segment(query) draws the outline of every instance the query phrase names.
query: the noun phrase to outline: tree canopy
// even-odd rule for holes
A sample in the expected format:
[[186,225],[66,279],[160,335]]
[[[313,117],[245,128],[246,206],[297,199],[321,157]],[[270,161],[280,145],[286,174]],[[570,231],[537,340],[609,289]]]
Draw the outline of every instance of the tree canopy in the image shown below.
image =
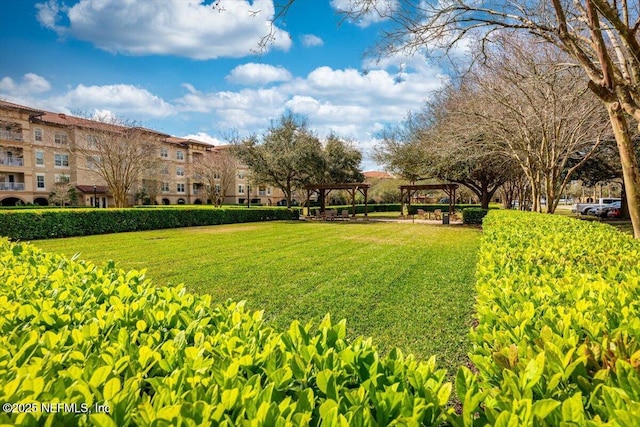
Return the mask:
[[233,150],[238,159],[251,170],[251,180],[255,183],[272,185],[282,190],[287,201],[287,206],[291,208],[294,191],[308,184],[347,182],[356,182],[364,178],[360,169],[361,154],[353,143],[347,142],[331,134],[324,144],[309,130],[306,118],[287,113],[277,119],[260,139],[255,135],[236,143]]

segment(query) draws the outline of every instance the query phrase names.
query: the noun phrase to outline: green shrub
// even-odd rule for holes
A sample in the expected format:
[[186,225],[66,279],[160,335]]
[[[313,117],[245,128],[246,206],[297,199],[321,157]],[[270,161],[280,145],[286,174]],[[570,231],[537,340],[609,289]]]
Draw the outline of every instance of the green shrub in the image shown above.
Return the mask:
[[189,207],[171,208],[155,207],[142,209],[57,209],[25,211],[0,211],[0,236],[6,236],[13,240],[28,240],[87,235],[184,227],[276,220],[298,219],[299,211],[274,208],[256,208],[246,209],[228,208],[218,209],[210,207]]
[[487,209],[477,208],[466,208],[462,210],[463,224],[482,224],[483,218],[487,215],[488,211]]
[[[445,382],[445,372],[435,368],[435,361],[417,362],[395,350],[381,358],[369,339],[346,340],[346,322],[332,323],[327,315],[317,328],[293,322],[287,331],[279,332],[263,325],[261,312],[247,312],[241,303],[211,306],[210,297],[193,295],[178,287],[154,287],[140,272],[119,270],[112,264],[103,268],[45,253],[27,244],[10,243],[2,238],[0,246],[0,402],[24,409],[39,408],[34,413],[1,412],[0,425],[47,425],[156,426],[325,425],[330,426],[441,425],[453,411],[446,407],[452,384]],[[39,403],[77,404],[57,413],[45,413]],[[109,408],[109,413],[87,413],[98,404]]]
[[477,307],[478,325],[471,335],[473,350],[471,358],[479,372],[477,377],[464,367],[458,373],[456,388],[464,406],[463,416],[458,425],[538,425],[637,426],[640,414],[640,242],[607,226],[558,216],[508,211],[491,211],[484,221],[484,238],[477,269]]

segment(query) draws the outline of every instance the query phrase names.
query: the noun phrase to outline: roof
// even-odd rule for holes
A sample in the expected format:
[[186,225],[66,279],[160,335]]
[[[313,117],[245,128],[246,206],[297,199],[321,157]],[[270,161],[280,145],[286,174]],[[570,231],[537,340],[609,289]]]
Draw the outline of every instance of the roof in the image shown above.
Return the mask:
[[44,113],[44,111],[35,109],[25,106],[20,105],[5,101],[0,100],[0,108],[13,109],[15,109],[30,113],[37,115],[45,114]]
[[[34,119],[34,122],[44,123],[53,125],[73,127],[80,127],[97,130],[108,131],[119,131],[128,127],[114,123],[106,123],[98,120],[94,120],[75,116],[64,113],[54,112],[34,109],[29,107],[4,101],[0,101],[0,108],[16,109],[30,113]],[[205,142],[196,140],[177,137],[151,129],[139,126],[133,126],[133,128],[145,132],[163,137],[165,142],[178,145],[195,144],[211,147],[212,144]]]
[[180,145],[195,144],[210,147],[214,147],[214,145],[209,143],[197,140],[192,139],[170,136],[164,139],[164,141],[168,143]]
[[306,185],[304,188],[308,190],[337,190],[358,189],[365,188],[369,189],[370,185],[366,183],[336,183],[334,184],[314,184]]
[[385,171],[367,171],[362,174],[368,179],[392,179],[395,177],[389,173]]

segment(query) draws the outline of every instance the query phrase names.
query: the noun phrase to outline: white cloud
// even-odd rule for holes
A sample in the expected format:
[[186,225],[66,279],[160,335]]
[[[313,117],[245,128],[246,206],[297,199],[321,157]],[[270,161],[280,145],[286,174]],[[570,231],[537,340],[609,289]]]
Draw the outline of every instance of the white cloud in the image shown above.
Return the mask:
[[291,80],[292,77],[289,71],[280,66],[276,67],[268,64],[248,63],[234,68],[226,78],[228,82],[247,85],[263,85],[275,82],[279,82]]
[[222,141],[217,138],[211,136],[205,132],[198,132],[193,134],[189,134],[181,137],[181,138],[190,139],[211,144],[217,146],[222,145],[226,145],[226,143]]
[[152,117],[165,117],[174,113],[175,109],[171,104],[156,96],[144,89],[129,85],[120,84],[97,86],[86,86],[82,83],[62,96],[50,99],[49,104],[58,105],[57,109],[68,109],[90,111],[98,111],[103,110],[114,111],[119,115],[123,115],[135,120]]
[[334,10],[339,13],[343,13],[354,17],[353,23],[361,27],[366,27],[372,24],[385,20],[387,15],[397,9],[398,5],[398,0],[375,0],[371,2],[364,3],[360,0],[331,0],[331,5]]
[[[258,47],[260,40],[272,30],[273,39],[271,47],[287,50],[291,45],[290,34],[279,28],[269,26],[274,14],[273,0],[239,0],[225,1],[219,9],[214,8],[211,3],[203,0],[172,0],[152,1],[110,0],[82,0],[69,7],[60,7],[57,0],[50,1],[37,4],[37,18],[42,25],[57,32],[60,36],[68,36],[87,41],[106,51],[134,55],[173,55],[203,60],[224,57],[240,57],[252,54]],[[60,24],[68,20],[68,25]]]
[[43,77],[33,73],[27,73],[22,78],[21,82],[17,83],[9,77],[5,77],[0,80],[0,92],[8,94],[8,95],[21,96],[33,94],[38,94],[49,91],[51,87],[50,83]]
[[259,133],[269,127],[271,119],[276,118],[287,109],[308,116],[311,127],[322,137],[332,131],[342,136],[354,138],[366,154],[375,144],[375,135],[386,125],[399,122],[406,116],[407,111],[420,109],[432,91],[440,87],[444,80],[439,69],[422,63],[419,67],[408,67],[400,73],[377,69],[364,73],[354,69],[333,69],[329,67],[318,67],[306,76],[260,88],[244,88],[238,91],[223,91],[201,92],[185,83],[186,93],[174,103],[181,112],[207,113],[212,115],[212,125],[221,131],[235,129],[241,134]]
[[324,44],[323,40],[319,37],[315,35],[311,34],[303,34],[301,37],[301,41],[303,46],[308,47],[322,46]]

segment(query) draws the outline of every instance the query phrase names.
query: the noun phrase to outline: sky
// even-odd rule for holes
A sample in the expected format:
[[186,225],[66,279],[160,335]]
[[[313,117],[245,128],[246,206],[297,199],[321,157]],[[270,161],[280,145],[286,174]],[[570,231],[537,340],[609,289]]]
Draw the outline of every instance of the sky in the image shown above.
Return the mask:
[[[378,58],[370,53],[386,22],[369,15],[358,21],[346,21],[339,11],[349,7],[351,0],[296,0],[284,19],[270,26],[275,13],[274,0],[219,0],[215,8],[212,0],[0,0],[0,99],[54,112],[116,115],[170,135],[195,139],[219,145],[231,134],[246,136],[265,133],[273,121],[287,111],[306,116],[310,128],[322,139],[330,133],[355,141],[363,153],[363,170],[382,169],[370,158],[380,131],[403,120],[409,110],[419,110],[432,92],[446,82],[446,69],[419,56],[395,56]],[[260,51],[258,41],[271,30],[273,38],[267,49]],[[378,0],[380,7],[392,7],[399,0]]]

